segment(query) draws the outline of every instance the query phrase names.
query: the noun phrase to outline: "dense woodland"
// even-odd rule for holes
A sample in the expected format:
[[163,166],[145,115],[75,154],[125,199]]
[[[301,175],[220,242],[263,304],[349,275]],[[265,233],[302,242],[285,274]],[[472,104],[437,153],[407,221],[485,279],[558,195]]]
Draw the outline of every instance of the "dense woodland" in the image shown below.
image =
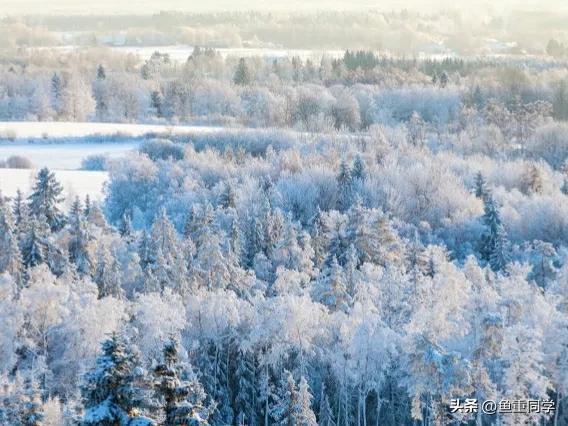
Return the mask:
[[[419,88],[377,89],[377,93],[417,90],[431,95],[432,102],[408,104],[421,109],[390,124],[369,124],[365,132],[314,133],[285,130],[231,130],[221,133],[149,139],[126,158],[105,161],[110,178],[102,205],[77,198],[68,212],[63,211],[62,188],[48,169],[39,170],[32,193],[2,200],[0,218],[1,322],[2,421],[9,425],[64,424],[275,424],[322,425],[485,424],[498,419],[478,415],[452,418],[447,409],[450,397],[553,399],[560,407],[550,418],[503,415],[498,421],[511,425],[526,421],[560,425],[566,423],[567,319],[568,177],[566,163],[568,126],[552,118],[556,111],[549,101],[504,97],[508,91],[482,87],[471,94],[452,83],[429,83]],[[448,98],[455,102],[455,115],[440,115]],[[503,93],[500,99],[486,99],[483,93]],[[111,78],[108,73],[94,81],[104,85]],[[317,115],[309,115],[306,124],[315,123]]]
[[[104,202],[96,203],[82,197],[64,201],[62,188],[49,169],[39,169],[32,192],[0,200],[0,419],[2,425],[324,425],[568,425],[568,71],[560,62],[394,59],[354,50],[335,60],[225,58],[210,49],[198,49],[182,64],[158,52],[146,61],[100,49],[64,53],[38,49],[2,59],[0,73],[0,117],[4,120],[105,121],[224,124],[228,130],[209,134],[148,136],[137,151],[119,159],[88,158],[84,167],[109,171]],[[508,399],[551,399],[559,409],[549,414],[486,416],[479,414],[449,414],[449,398]]]

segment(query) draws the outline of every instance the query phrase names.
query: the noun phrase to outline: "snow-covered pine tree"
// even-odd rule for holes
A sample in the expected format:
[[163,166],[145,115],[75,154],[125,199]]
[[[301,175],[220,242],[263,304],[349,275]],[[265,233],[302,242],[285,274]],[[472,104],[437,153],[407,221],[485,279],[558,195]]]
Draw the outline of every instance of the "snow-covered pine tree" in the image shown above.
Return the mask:
[[313,223],[311,233],[311,238],[312,246],[314,253],[314,267],[321,268],[326,257],[326,245],[325,228],[322,215],[322,212],[318,205],[316,215],[314,216]]
[[38,173],[32,192],[28,198],[30,215],[36,218],[41,216],[44,217],[52,232],[60,230],[63,226],[65,222],[65,217],[59,209],[58,204],[65,200],[62,196],[63,188],[60,183],[56,180],[54,172],[50,172],[48,168],[42,168]]
[[509,261],[509,244],[505,229],[502,223],[498,207],[489,190],[484,198],[484,215],[482,219],[487,229],[482,238],[480,251],[482,258],[488,262],[494,271],[501,271]]
[[219,197],[219,204],[224,208],[235,208],[236,204],[236,196],[234,188],[232,182],[227,182],[224,186],[223,190]]
[[322,385],[322,391],[320,399],[320,407],[318,417],[318,426],[336,426],[333,414],[329,401],[329,399],[325,391],[325,387]]
[[90,196],[88,193],[85,197],[85,202],[83,212],[84,217],[88,218],[91,212],[91,207],[92,207],[91,203]]
[[295,383],[291,374],[287,371],[283,371],[276,387],[269,390],[269,407],[268,412],[270,420],[270,424],[285,426],[290,425],[289,421],[291,410],[292,399],[295,392]]
[[20,426],[43,426],[44,416],[40,392],[38,385],[35,381],[30,379],[25,385],[24,399],[19,416],[20,418]]
[[197,254],[195,262],[195,270],[199,284],[204,288],[210,289],[224,289],[229,285],[230,277],[230,272],[228,263],[222,249],[222,239],[220,235],[207,227],[202,235],[201,241],[198,244]]
[[476,175],[475,178],[475,196],[478,198],[482,199],[486,196],[488,187],[485,179],[480,170]]
[[338,188],[338,193],[337,206],[338,210],[343,211],[348,210],[351,205],[352,201],[353,191],[353,181],[352,172],[345,160],[341,161],[339,171],[337,178]]
[[81,275],[91,275],[93,267],[93,262],[89,248],[89,243],[90,237],[86,221],[83,217],[82,206],[79,198],[77,197],[73,203],[70,211],[68,221],[69,225],[70,239],[68,249],[69,259],[75,266],[77,272]]
[[20,230],[21,221],[25,221],[29,214],[23,195],[22,190],[18,189],[14,198],[13,204],[13,208],[12,212],[13,212],[14,223],[16,227]]
[[147,231],[143,230],[140,236],[138,244],[138,253],[140,266],[142,271],[146,272],[155,261],[155,259],[152,250],[151,238]]
[[[298,387],[294,391],[292,398],[290,418],[291,425],[298,426],[317,426],[316,417],[311,407],[312,400],[313,398],[310,392],[308,384],[305,378],[302,375]],[[294,386],[293,382],[290,383]]]
[[23,265],[27,268],[35,267],[36,266],[47,261],[48,251],[48,238],[49,230],[44,218],[40,216],[31,218],[30,219],[27,225],[27,229],[24,229],[22,239],[20,243],[20,248],[22,256]]
[[131,240],[133,236],[134,231],[132,226],[132,222],[129,214],[124,213],[121,219],[121,221],[119,227],[119,235],[127,240]]
[[140,384],[140,370],[137,357],[125,339],[117,334],[113,334],[110,338],[104,341],[102,345],[103,353],[96,359],[96,367],[85,375],[85,382],[81,389],[83,399],[84,413],[80,422],[80,426],[127,426],[131,425],[144,426],[157,425],[152,419],[139,414],[139,410],[145,406],[150,404],[144,391]]
[[237,366],[235,374],[237,389],[235,397],[235,409],[237,425],[241,426],[258,424],[256,412],[256,374],[254,354],[241,350],[237,354]]
[[316,299],[334,311],[340,310],[346,312],[347,312],[351,303],[351,298],[347,290],[347,286],[343,269],[339,264],[336,257],[334,256],[329,267],[325,267],[316,285],[315,292]]
[[153,369],[154,381],[154,391],[158,406],[163,413],[163,422],[159,423],[164,426],[206,426],[215,405],[206,405],[206,395],[202,386],[189,365],[179,359],[179,344],[173,339],[165,344],[163,351],[163,362]]
[[95,274],[94,272],[93,281],[97,284],[98,290],[98,298],[100,299],[109,296],[117,298],[122,298],[123,292],[121,285],[121,281],[120,266],[115,256],[104,244],[100,244],[97,252]]
[[497,228],[494,237],[494,243],[493,250],[490,255],[489,263],[491,267],[494,271],[504,271],[506,267],[511,261],[510,254],[510,245],[508,239],[507,234],[502,223]]
[[233,81],[236,85],[243,86],[249,85],[251,82],[251,73],[246,63],[244,58],[240,58],[238,63],[234,74]]
[[352,171],[352,175],[353,179],[363,182],[365,181],[367,177],[367,173],[365,164],[361,156],[357,155],[354,161]]
[[18,240],[12,218],[12,212],[0,193],[0,274],[8,272],[20,288],[23,280],[23,265],[20,250],[18,246]]

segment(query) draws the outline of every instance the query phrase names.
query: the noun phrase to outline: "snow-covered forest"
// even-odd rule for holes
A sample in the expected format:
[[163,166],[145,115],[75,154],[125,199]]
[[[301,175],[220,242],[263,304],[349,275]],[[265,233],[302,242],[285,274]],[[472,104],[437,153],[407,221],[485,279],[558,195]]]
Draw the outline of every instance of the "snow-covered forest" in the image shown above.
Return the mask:
[[[225,57],[212,48],[197,48],[181,63],[158,51],[148,59],[97,47],[70,51],[22,49],[0,56],[0,119],[4,121],[142,123],[156,125],[216,125],[227,129],[189,133],[163,132],[136,136],[136,148],[121,156],[86,155],[81,168],[108,172],[103,199],[95,201],[80,193],[68,200],[53,170],[38,167],[30,191],[0,197],[0,424],[17,426],[280,425],[299,426],[568,425],[568,68],[561,58],[421,58],[385,57],[373,51],[350,50],[338,57]],[[553,401],[557,410],[529,413],[452,413],[451,399]],[[1,167],[34,167],[14,149],[14,158],[0,158]],[[20,136],[5,131],[0,142],[7,147]],[[88,135],[82,142],[86,147],[108,137]],[[59,142],[47,133],[30,141]],[[118,143],[129,135],[115,135]]]

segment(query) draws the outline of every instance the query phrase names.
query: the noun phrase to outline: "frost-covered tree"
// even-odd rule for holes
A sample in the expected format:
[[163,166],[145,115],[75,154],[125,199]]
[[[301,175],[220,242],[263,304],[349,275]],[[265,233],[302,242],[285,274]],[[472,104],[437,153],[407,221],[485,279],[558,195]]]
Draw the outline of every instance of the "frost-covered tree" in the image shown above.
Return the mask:
[[93,268],[93,259],[89,247],[91,238],[86,221],[83,216],[82,206],[78,196],[73,203],[70,211],[68,223],[69,227],[70,239],[68,249],[69,259],[75,266],[77,273],[84,275],[91,275]]
[[316,417],[311,407],[313,398],[310,392],[308,384],[305,378],[301,376],[297,389],[295,389],[292,397],[290,419],[291,424],[299,426],[317,426]]
[[482,173],[478,172],[475,177],[475,196],[478,198],[482,199],[486,196],[487,192],[487,183]]
[[247,64],[244,58],[240,58],[238,63],[234,74],[233,81],[236,85],[243,86],[249,85],[251,82],[251,74]]
[[96,265],[93,277],[93,281],[97,284],[98,290],[98,297],[102,298],[107,296],[111,296],[117,298],[121,298],[123,295],[120,266],[113,252],[107,248],[104,244],[100,244],[96,257]]
[[256,412],[256,398],[257,394],[256,383],[256,372],[254,355],[240,350],[237,359],[236,377],[237,391],[235,397],[235,406],[236,420],[238,425],[258,424]]
[[134,424],[147,426],[157,424],[152,420],[139,414],[139,410],[149,402],[141,384],[140,370],[137,357],[127,341],[121,335],[114,334],[102,344],[102,354],[97,358],[96,366],[83,377],[85,382],[81,389],[84,408],[84,413],[80,422],[81,426],[126,426]]
[[27,229],[24,229],[22,239],[20,242],[20,247],[23,263],[26,268],[31,268],[46,262],[48,254],[48,241],[49,229],[45,219],[40,216],[30,219],[27,225]]
[[322,271],[322,275],[318,279],[315,289],[315,297],[332,310],[348,311],[351,301],[348,291],[343,268],[338,264],[337,258],[333,257],[331,264]]
[[322,387],[322,394],[320,398],[320,408],[318,416],[318,425],[323,426],[336,426],[332,409],[331,408],[327,394],[325,393],[325,389],[326,388]]
[[491,193],[487,193],[484,199],[484,211],[483,222],[486,227],[486,231],[482,237],[481,255],[491,266],[496,271],[502,271],[510,259],[509,251],[510,249],[506,231],[502,223],[498,207]]
[[4,200],[1,193],[0,195],[0,273],[8,272],[19,285],[22,285],[23,274],[22,267],[23,267],[21,255],[18,243],[17,231],[13,224],[11,211],[9,206]]
[[352,202],[353,192],[353,181],[352,172],[345,160],[343,160],[340,165],[339,173],[337,177],[338,189],[338,209],[342,211],[346,211],[350,206]]
[[206,402],[206,394],[190,365],[180,360],[179,353],[179,345],[174,339],[165,344],[163,351],[163,362],[153,368],[154,382],[154,391],[157,405],[163,413],[163,420],[159,423],[165,426],[176,426],[185,425],[189,426],[208,425],[208,419],[215,406]]
[[52,232],[57,231],[62,228],[65,222],[65,218],[58,205],[65,199],[62,196],[63,190],[62,186],[56,179],[54,173],[47,168],[42,168],[38,173],[33,187],[32,192],[28,198],[29,202],[29,213],[36,218],[44,217]]

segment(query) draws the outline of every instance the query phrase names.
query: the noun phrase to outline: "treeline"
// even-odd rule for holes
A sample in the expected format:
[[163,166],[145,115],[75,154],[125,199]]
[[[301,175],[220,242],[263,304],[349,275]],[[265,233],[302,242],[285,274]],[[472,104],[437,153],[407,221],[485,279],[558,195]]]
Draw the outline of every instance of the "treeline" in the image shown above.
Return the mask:
[[540,70],[529,71],[501,64],[455,60],[431,61],[384,59],[369,52],[347,51],[342,59],[323,58],[319,63],[294,57],[266,62],[257,58],[223,58],[212,49],[196,49],[186,62],[181,64],[158,52],[141,64],[131,57],[113,54],[105,60],[109,52],[99,51],[97,63],[80,53],[70,53],[65,60],[77,64],[62,69],[49,54],[7,64],[0,74],[0,120],[47,120],[194,123],[207,123],[234,126],[295,128],[309,131],[366,130],[373,124],[395,124],[409,121],[415,112],[434,129],[454,131],[463,127],[464,115],[488,116],[497,108],[515,119],[521,109],[535,110],[534,118],[551,116],[557,120],[568,120],[568,87],[565,74]]

